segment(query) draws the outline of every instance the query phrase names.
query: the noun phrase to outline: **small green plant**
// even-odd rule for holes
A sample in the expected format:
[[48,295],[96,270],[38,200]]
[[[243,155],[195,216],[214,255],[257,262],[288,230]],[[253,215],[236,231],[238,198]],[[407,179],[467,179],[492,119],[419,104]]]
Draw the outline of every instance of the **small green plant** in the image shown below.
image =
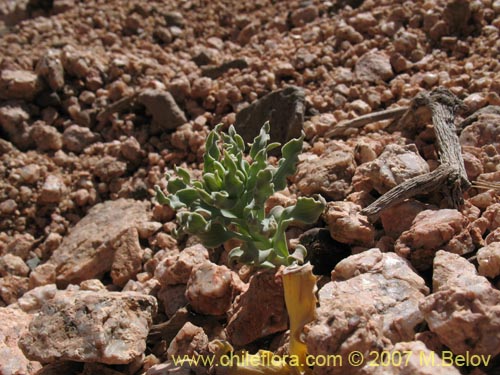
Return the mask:
[[310,224],[315,222],[324,209],[325,203],[322,198],[299,197],[295,205],[287,207],[275,206],[266,214],[265,203],[270,196],[286,187],[286,177],[295,173],[298,156],[302,149],[304,136],[291,140],[282,147],[281,152],[282,156],[275,167],[268,162],[268,151],[280,146],[278,142],[269,144],[269,123],[266,122],[250,146],[248,158],[244,157],[245,144],[232,125],[227,134],[220,131],[220,124],[207,137],[202,180],[192,181],[188,172],[181,168],[176,168],[177,177],[167,176],[167,196],[156,186],[158,202],[168,205],[177,211],[177,219],[180,231],[198,236],[203,244],[208,247],[216,247],[231,239],[239,239],[240,246],[232,249],[229,255],[230,260],[255,266],[266,267],[274,267],[303,261],[306,249],[299,245],[293,254],[289,254],[285,231],[292,222]]
[[[299,266],[305,258],[305,248],[299,245],[293,254],[289,254],[285,233],[288,226],[293,222],[310,224],[315,222],[324,210],[325,202],[323,198],[299,197],[295,205],[287,207],[275,206],[266,214],[265,203],[270,196],[286,187],[286,177],[295,173],[298,156],[302,149],[304,136],[291,140],[281,148],[281,158],[275,167],[268,162],[268,152],[278,146],[278,142],[269,144],[269,124],[265,123],[250,147],[248,158],[244,157],[245,145],[243,140],[231,125],[227,134],[221,132],[218,125],[207,137],[202,180],[192,181],[188,171],[176,167],[177,177],[168,176],[167,189],[170,194],[166,195],[156,186],[158,202],[176,209],[179,231],[198,236],[206,247],[216,247],[231,239],[237,239],[241,245],[232,249],[229,255],[230,260],[255,266],[275,268],[281,265],[286,265],[282,275],[285,301],[290,321],[290,355],[297,360],[292,363],[284,362],[268,364],[265,360],[272,352],[261,351],[257,354],[235,353],[243,358],[251,357],[259,364],[248,366],[238,364],[230,368],[228,374],[241,375],[268,374],[308,374],[312,371],[306,365],[307,348],[301,337],[305,325],[314,319],[316,302],[315,294],[316,280],[309,263]],[[220,352],[233,351],[231,345],[221,343]]]

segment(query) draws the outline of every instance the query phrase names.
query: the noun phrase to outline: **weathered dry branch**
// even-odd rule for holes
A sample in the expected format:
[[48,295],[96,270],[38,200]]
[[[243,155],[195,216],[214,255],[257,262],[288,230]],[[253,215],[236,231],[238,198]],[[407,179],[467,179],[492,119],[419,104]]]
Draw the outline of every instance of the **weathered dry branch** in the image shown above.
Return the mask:
[[358,117],[354,119],[341,122],[332,129],[326,132],[325,135],[326,138],[345,135],[345,132],[350,129],[359,128],[371,123],[379,121],[392,119],[396,119],[402,116],[408,109],[408,107],[400,107],[396,108],[393,108],[373,113],[371,113]]
[[426,193],[442,187],[449,198],[452,206],[456,208],[463,204],[463,191],[468,189],[471,185],[467,177],[463,159],[454,121],[455,113],[462,103],[450,92],[443,88],[438,88],[429,93],[423,93],[415,97],[410,108],[400,120],[412,115],[408,113],[424,106],[430,110],[436,136],[436,143],[441,164],[437,169],[432,172],[411,179],[395,187],[367,207],[362,210],[362,214],[366,215],[372,220],[376,219],[381,211],[417,194]]

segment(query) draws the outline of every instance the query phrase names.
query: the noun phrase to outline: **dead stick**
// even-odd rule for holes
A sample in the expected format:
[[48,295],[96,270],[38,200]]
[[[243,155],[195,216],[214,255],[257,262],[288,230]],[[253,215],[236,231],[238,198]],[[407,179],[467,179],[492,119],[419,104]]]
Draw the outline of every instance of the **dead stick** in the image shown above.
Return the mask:
[[[421,94],[413,100],[420,106],[424,105],[430,110],[436,136],[436,141],[441,165],[434,171],[411,179],[395,187],[360,212],[372,220],[376,219],[382,210],[418,194],[430,192],[439,188],[444,188],[451,201],[451,205],[456,208],[463,204],[463,191],[469,188],[471,184],[468,180],[458,138],[455,131],[454,116],[461,103],[451,92],[443,88],[438,88],[429,93]],[[412,104],[412,108],[417,107]]]
[[354,128],[360,128],[368,124],[379,121],[397,118],[404,114],[408,109],[408,107],[398,107],[361,116],[354,119],[342,122],[337,125],[332,129],[326,132],[325,135],[326,138],[343,135],[346,130]]

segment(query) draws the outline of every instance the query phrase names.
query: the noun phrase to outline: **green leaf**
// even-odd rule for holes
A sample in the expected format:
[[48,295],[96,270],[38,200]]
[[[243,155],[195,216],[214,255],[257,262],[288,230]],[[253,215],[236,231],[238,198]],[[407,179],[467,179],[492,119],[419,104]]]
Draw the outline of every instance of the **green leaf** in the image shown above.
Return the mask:
[[255,160],[256,157],[259,151],[265,151],[266,146],[270,138],[269,134],[270,126],[269,122],[266,122],[262,127],[258,135],[254,138],[254,142],[251,145],[249,153],[250,157]]
[[170,194],[174,194],[178,191],[182,189],[184,189],[188,186],[182,179],[178,178],[171,178],[167,180],[167,189]]
[[266,201],[274,192],[274,186],[272,182],[273,176],[271,169],[265,169],[261,170],[257,173],[255,181],[254,194],[255,205],[259,207],[264,205]]
[[156,192],[156,196],[155,197],[158,203],[164,205],[164,204],[168,204],[168,200],[167,197],[158,185],[155,185],[154,188]]
[[174,169],[178,176],[181,177],[182,181],[187,185],[189,185],[191,181],[191,179],[190,175],[188,171],[180,167],[175,167],[175,169]]
[[[200,196],[197,190],[193,188],[186,188],[176,192],[175,196],[179,199],[179,201],[183,203],[187,206],[191,206],[194,202],[200,198]],[[167,199],[169,199],[168,196]]]
[[216,223],[211,223],[208,228],[206,232],[196,235],[202,242],[205,246],[213,248],[213,247],[217,247],[221,245],[225,242],[234,237],[234,233],[228,231],[225,227],[220,224]]
[[211,173],[204,173],[202,178],[203,178],[204,183],[205,187],[208,192],[217,191],[221,190],[222,188],[222,182],[215,174]]
[[283,190],[287,186],[286,177],[294,174],[296,170],[296,165],[298,161],[298,156],[302,150],[303,144],[304,134],[302,134],[300,138],[291,140],[282,147],[282,157],[279,162],[278,167],[274,176],[273,182],[277,191]]
[[299,197],[296,204],[292,206],[285,208],[282,216],[286,219],[290,218],[292,220],[301,222],[307,224],[311,224],[317,221],[324,209],[326,204],[325,200],[320,196],[319,200],[309,197]]

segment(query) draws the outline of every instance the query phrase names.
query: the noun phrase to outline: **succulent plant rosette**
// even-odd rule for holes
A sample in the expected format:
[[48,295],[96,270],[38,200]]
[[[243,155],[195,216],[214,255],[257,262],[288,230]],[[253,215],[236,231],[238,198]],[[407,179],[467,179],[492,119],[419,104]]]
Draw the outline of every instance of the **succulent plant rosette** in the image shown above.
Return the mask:
[[[290,254],[285,233],[290,224],[311,224],[317,221],[325,206],[324,198],[298,197],[294,205],[283,207],[278,205],[266,212],[266,202],[274,193],[287,188],[287,177],[295,173],[299,154],[302,150],[304,136],[291,140],[282,146],[280,159],[274,166],[269,162],[268,155],[271,150],[280,147],[280,143],[270,143],[269,123],[265,123],[249,148],[248,155],[245,155],[246,144],[232,125],[225,134],[219,125],[207,136],[202,179],[193,181],[187,171],[181,168],[175,168],[176,177],[167,175],[167,195],[156,187],[158,203],[166,204],[177,211],[178,232],[197,236],[204,245],[213,248],[229,242],[239,244],[229,252],[229,261],[246,264],[252,267],[271,268],[285,267],[282,274],[285,300],[290,322],[290,357],[297,359],[294,365],[285,362],[271,366],[263,365],[259,368],[246,368],[235,366],[230,370],[234,373],[302,373],[308,370],[305,364],[307,349],[300,337],[304,326],[314,318],[316,304],[315,291],[316,281],[309,263],[303,264],[306,254],[305,248],[299,244]],[[253,356],[265,356],[270,352],[260,351]],[[233,350],[228,346],[221,346],[221,350]]]

